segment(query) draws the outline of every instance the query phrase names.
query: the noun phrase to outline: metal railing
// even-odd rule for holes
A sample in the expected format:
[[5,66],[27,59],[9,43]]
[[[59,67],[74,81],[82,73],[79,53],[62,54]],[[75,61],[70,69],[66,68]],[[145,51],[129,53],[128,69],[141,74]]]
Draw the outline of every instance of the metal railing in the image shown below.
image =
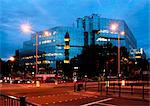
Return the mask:
[[84,91],[99,92],[101,96],[102,95],[105,95],[121,97],[128,97],[141,99],[146,100],[150,99],[150,89],[149,82],[147,83],[148,82],[139,81],[141,82],[133,81],[124,81],[120,80],[119,82],[117,81],[105,81],[89,82],[85,82],[75,83],[74,86],[74,92],[83,90]]
[[0,106],[38,106],[32,103],[30,103],[26,101],[26,97],[24,96],[22,96],[18,98],[13,96],[9,96],[4,94],[0,94]]

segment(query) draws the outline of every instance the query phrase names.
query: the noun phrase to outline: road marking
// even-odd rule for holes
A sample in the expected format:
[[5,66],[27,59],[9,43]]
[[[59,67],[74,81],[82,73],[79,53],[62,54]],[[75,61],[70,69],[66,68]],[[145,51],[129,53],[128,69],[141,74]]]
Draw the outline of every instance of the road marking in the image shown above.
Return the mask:
[[58,101],[61,103],[63,101]]
[[102,103],[98,103],[99,105],[108,106],[118,106],[116,105],[110,104]]
[[44,104],[48,104],[50,103],[46,103]]
[[54,105],[56,102],[53,102]]
[[68,100],[65,100],[66,103]]
[[114,99],[112,98],[106,98],[108,99],[104,99],[97,101],[93,102],[82,105],[79,106],[87,106],[100,103],[101,102],[103,102],[108,101]]

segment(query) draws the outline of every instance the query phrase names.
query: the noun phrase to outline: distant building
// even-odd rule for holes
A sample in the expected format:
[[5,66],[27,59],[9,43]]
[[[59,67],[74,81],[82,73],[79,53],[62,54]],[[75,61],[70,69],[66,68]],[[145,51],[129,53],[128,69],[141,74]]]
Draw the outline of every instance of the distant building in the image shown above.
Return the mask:
[[132,59],[136,59],[134,60],[141,59],[146,59],[146,55],[143,48],[139,48],[141,49],[131,49],[129,53],[129,58]]

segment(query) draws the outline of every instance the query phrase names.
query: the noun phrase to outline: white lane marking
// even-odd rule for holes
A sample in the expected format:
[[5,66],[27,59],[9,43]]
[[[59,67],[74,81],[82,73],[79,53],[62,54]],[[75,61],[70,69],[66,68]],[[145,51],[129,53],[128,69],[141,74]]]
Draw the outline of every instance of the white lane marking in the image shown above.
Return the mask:
[[66,103],[68,100],[65,100]]
[[74,99],[77,100],[77,98]]
[[97,96],[94,96],[94,98],[97,98]]
[[102,103],[97,103],[104,106],[118,106],[116,105],[110,104]]
[[79,106],[87,106],[100,103],[101,102],[103,102],[108,101],[114,99],[112,98],[106,98],[108,99],[104,99],[97,101],[93,102],[82,105]]

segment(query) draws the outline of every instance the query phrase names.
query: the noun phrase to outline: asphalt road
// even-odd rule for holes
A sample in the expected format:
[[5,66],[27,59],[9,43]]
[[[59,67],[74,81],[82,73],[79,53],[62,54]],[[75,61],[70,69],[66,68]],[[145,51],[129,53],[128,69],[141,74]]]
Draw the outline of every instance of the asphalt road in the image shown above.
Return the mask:
[[75,92],[74,93],[72,84],[68,84],[71,86],[65,86],[67,85],[62,86],[58,86],[54,85],[39,87],[39,88],[31,86],[27,87],[29,86],[25,85],[24,85],[7,84],[3,85],[3,88],[1,88],[1,92],[6,94],[11,95],[18,97],[22,96],[26,96],[26,100],[33,103],[39,104],[39,106],[54,106],[52,105],[59,106],[67,106],[65,105],[72,106],[149,106],[149,102],[144,101],[140,100],[133,100],[126,98],[121,98],[107,97],[103,95],[101,96],[97,94],[94,94],[81,91],[82,92]]

